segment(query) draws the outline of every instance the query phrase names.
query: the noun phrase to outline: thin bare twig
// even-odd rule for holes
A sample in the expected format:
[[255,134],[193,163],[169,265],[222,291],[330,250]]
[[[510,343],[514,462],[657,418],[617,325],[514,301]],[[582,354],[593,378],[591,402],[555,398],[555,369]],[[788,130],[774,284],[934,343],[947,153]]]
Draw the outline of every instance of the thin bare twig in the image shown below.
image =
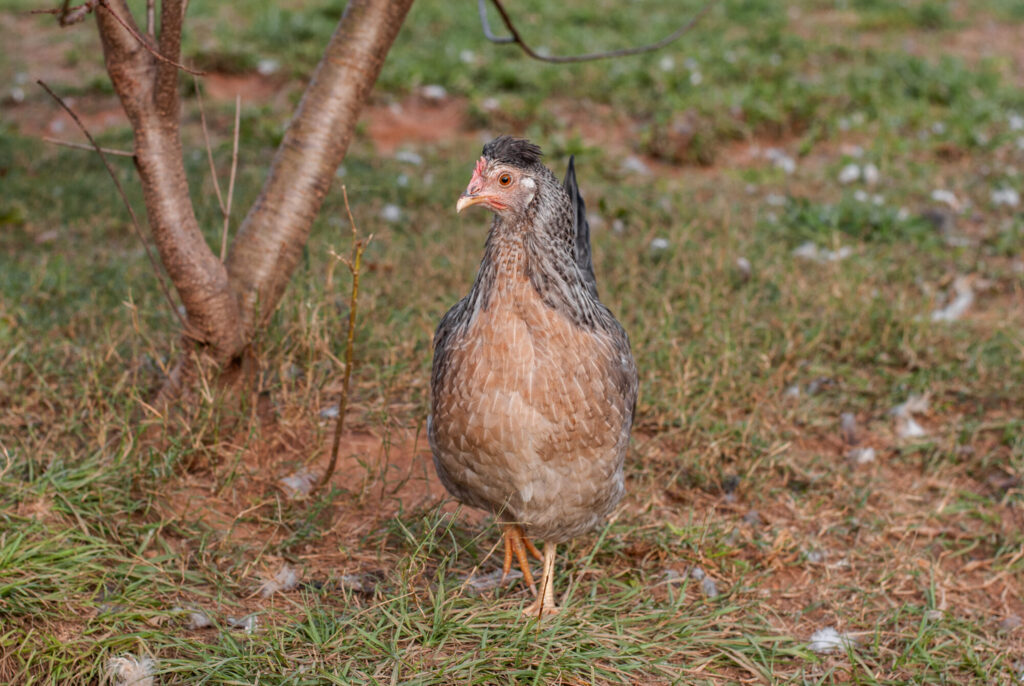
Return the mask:
[[155,0],[146,0],[146,32],[150,37],[155,38]]
[[137,40],[143,48],[149,52],[160,61],[194,75],[205,75],[205,72],[190,68],[163,55],[157,50],[151,46],[147,40],[133,27],[127,22],[112,8],[107,0],[98,0],[98,4],[106,10],[110,12],[117,22]]
[[57,8],[29,10],[27,14],[47,14],[58,15],[58,22],[60,26],[65,27],[81,22],[93,10],[100,0],[90,0],[80,5],[72,7],[70,5],[69,0],[64,0],[61,7]]
[[201,126],[216,197],[222,214],[225,215],[225,206],[220,188],[212,152],[205,115],[199,82],[197,77],[193,76],[194,84],[201,122]]
[[498,44],[506,44],[516,42],[516,38],[512,36],[499,37],[494,34],[491,29],[487,13],[487,0],[478,0],[478,8],[479,16],[483,32],[486,38],[491,42]]
[[143,235],[136,215],[118,178],[103,149],[98,145],[93,137],[77,115],[63,99],[59,96],[42,80],[37,80],[37,84],[41,86],[68,114],[87,138],[105,166],[130,216],[134,230],[144,248],[165,297],[173,313],[179,320],[183,328],[185,335],[195,338],[191,333],[191,328],[180,313],[162,276],[159,265]]
[[323,477],[311,491],[311,496],[329,483],[335,472],[349,396],[351,375],[354,358],[354,342],[361,259],[366,247],[372,240],[372,234],[364,241],[358,239],[358,231],[350,207],[346,188],[343,184],[342,189],[345,206],[352,229],[353,243],[349,259],[340,258],[348,267],[352,275],[352,287],[349,306],[349,314],[342,393],[339,402],[338,412],[328,468]]
[[[43,140],[60,146],[94,152],[95,148],[92,146],[53,138],[44,136]],[[120,156],[134,158],[134,153],[121,150],[106,148],[100,148],[104,153],[115,156]]]
[[232,157],[232,162],[227,195],[226,208],[224,212],[221,251],[221,262],[225,261],[228,241],[228,233],[237,168],[239,143],[240,117],[240,94],[236,94],[236,101],[233,140]]
[[708,0],[693,17],[668,36],[654,43],[642,46],[574,56],[548,56],[539,54],[525,42],[512,21],[501,0],[491,0],[511,35],[506,37],[494,36],[486,17],[486,0],[477,0],[484,35],[490,41],[501,44],[516,43],[530,57],[537,60],[552,63],[571,63],[621,57],[656,51],[677,40],[693,28],[696,24],[720,0]]

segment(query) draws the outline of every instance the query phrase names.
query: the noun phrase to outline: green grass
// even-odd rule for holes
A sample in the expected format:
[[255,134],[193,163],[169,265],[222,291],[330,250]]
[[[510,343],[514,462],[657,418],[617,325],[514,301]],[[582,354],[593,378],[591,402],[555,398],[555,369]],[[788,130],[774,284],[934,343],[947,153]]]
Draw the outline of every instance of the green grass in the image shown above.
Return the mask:
[[[325,452],[331,428],[319,413],[337,401],[349,284],[329,251],[346,252],[350,237],[338,188],[328,198],[285,300],[258,342],[258,401],[228,408],[204,393],[176,419],[157,418],[145,404],[177,355],[176,322],[98,160],[87,153],[48,145],[36,137],[56,113],[31,82],[40,73],[87,114],[113,105],[90,23],[58,33],[45,18],[15,17],[17,45],[0,56],[0,99],[20,86],[25,102],[4,101],[0,141],[0,682],[97,683],[112,656],[154,657],[159,683],[516,683],[1012,683],[1024,658],[1021,536],[1024,218],[1020,209],[993,204],[992,190],[1022,187],[1024,132],[1013,127],[1024,106],[1014,58],[1000,49],[976,55],[958,39],[971,31],[1022,31],[1014,2],[724,1],[683,41],[650,56],[564,67],[532,63],[513,48],[485,43],[472,4],[418,2],[388,59],[374,102],[416,110],[420,86],[439,83],[463,105],[467,125],[439,143],[401,142],[425,157],[422,166],[381,155],[362,124],[341,176],[363,235],[373,233],[362,284],[350,439],[335,489],[311,501],[289,501],[276,482]],[[423,439],[432,332],[440,316],[468,287],[480,258],[487,218],[452,212],[485,132],[522,132],[540,142],[558,173],[572,152],[593,220],[596,267],[603,298],[628,329],[642,375],[637,430],[627,466],[629,496],[609,526],[561,550],[556,590],[568,594],[565,613],[540,626],[518,619],[529,597],[520,584],[474,596],[464,581],[475,569],[494,571],[494,525],[440,502]],[[278,61],[272,80],[286,97],[244,107],[236,208],[249,207],[301,87],[343,5],[255,2],[245,9],[192,0],[185,58],[214,71],[249,75],[265,59]],[[531,0],[512,7],[533,44],[561,55],[656,40],[700,5],[654,1],[550,4]],[[183,132],[197,213],[217,249],[220,224],[193,99],[188,98]],[[930,394],[923,441],[900,440],[888,411],[913,393]],[[232,102],[207,103],[219,172],[227,175]],[[976,301],[959,322],[930,322],[962,275],[971,276]],[[877,450],[874,464],[851,465],[838,426],[841,412],[855,413],[862,443]],[[857,638],[852,649],[821,656],[807,649],[811,634],[830,625]],[[302,574],[298,588],[265,599],[255,591],[286,562]],[[925,216],[937,188],[956,195],[951,235]],[[871,162],[881,171],[877,186],[837,181],[843,166]],[[792,251],[806,242],[852,254],[835,263],[800,260]],[[98,132],[103,146],[129,148],[131,133],[117,126]],[[698,565],[716,581],[720,595],[709,599],[688,572]],[[114,161],[136,207],[142,203],[130,162]],[[622,170],[629,155],[641,156],[651,176]],[[192,609],[208,614],[212,628],[188,628]],[[253,613],[259,618],[252,634],[230,624]],[[402,223],[380,218],[388,203],[402,208]],[[772,162],[779,153],[793,159],[791,175]]]

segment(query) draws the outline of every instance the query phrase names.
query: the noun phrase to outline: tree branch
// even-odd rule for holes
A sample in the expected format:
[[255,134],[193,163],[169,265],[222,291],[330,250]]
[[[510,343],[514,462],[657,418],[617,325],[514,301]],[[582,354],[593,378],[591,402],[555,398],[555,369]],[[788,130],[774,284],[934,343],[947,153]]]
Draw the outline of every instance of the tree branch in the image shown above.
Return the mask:
[[81,22],[92,11],[100,0],[90,0],[80,5],[72,7],[70,5],[69,0],[64,0],[61,7],[55,8],[28,10],[27,14],[50,14],[58,16],[58,22],[60,26],[65,27]]
[[107,151],[100,147],[77,115],[63,99],[54,93],[44,81],[37,80],[38,84],[59,104],[72,119],[89,141],[92,149],[98,154],[110,176],[130,216],[133,229],[142,244],[153,269],[162,291],[174,315],[178,318],[187,335],[190,328],[179,312],[177,307],[163,278],[160,268],[143,235],[136,215],[118,178],[106,156]]
[[[197,338],[211,347],[210,353],[221,363],[236,357],[247,344],[239,306],[222,262],[212,253],[197,223],[189,193],[182,157],[177,100],[177,70],[155,56],[151,48],[143,45],[131,14],[124,0],[103,0],[95,12],[108,72],[134,131],[136,161],[152,233],[163,263],[187,311],[189,323]],[[180,43],[180,26],[175,40],[173,17],[168,17],[163,29],[170,32],[163,46],[172,48],[176,39]],[[158,85],[157,76],[161,68],[175,76]],[[173,95],[160,91],[160,87],[173,90]]]
[[252,331],[273,312],[302,254],[310,229],[345,154],[363,104],[378,76],[386,55],[396,36],[413,0],[351,0],[347,7],[278,150],[261,193],[244,220],[230,250],[227,262],[230,278],[241,300],[247,331]]
[[511,35],[506,37],[495,36],[491,30],[486,12],[486,0],[477,0],[483,33],[488,40],[499,44],[516,43],[530,58],[549,63],[571,63],[621,57],[656,51],[676,41],[690,30],[720,0],[708,0],[692,18],[666,37],[654,43],[637,47],[571,56],[548,56],[539,54],[526,43],[512,21],[501,0],[491,0]]
[[[178,62],[176,54],[174,59],[168,57],[162,54],[151,46],[149,40],[142,36],[134,25],[134,20],[130,21],[123,19],[114,8],[112,8],[107,0],[98,0],[98,4],[108,10],[113,16],[122,26],[126,30],[139,42],[141,46],[151,53],[155,58],[164,64],[185,71],[194,75],[204,75],[205,72],[194,70]],[[179,27],[179,43],[180,41],[180,25]]]
[[[59,146],[90,151],[93,152],[97,149],[92,145],[88,145],[57,139],[51,137],[43,136],[42,140]],[[100,151],[108,155],[134,158],[134,153],[121,150],[106,148],[100,148]]]

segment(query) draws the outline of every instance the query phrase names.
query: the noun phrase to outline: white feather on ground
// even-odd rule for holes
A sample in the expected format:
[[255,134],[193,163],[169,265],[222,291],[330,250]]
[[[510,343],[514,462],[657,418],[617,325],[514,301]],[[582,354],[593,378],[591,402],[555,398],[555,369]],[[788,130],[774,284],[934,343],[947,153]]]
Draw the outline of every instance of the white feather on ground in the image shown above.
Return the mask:
[[155,661],[147,657],[140,658],[130,654],[110,658],[107,663],[107,680],[116,686],[154,686],[153,671],[155,667]]
[[300,576],[298,572],[288,564],[283,564],[277,573],[271,578],[264,580],[259,588],[259,592],[264,598],[268,598],[276,593],[289,591],[294,589],[298,584],[300,580]]
[[927,435],[927,431],[915,419],[912,415],[927,412],[929,405],[928,395],[911,394],[906,401],[894,407],[889,413],[895,417],[897,435],[902,438],[919,438]]
[[793,250],[792,256],[820,263],[837,262],[845,259],[854,253],[850,246],[843,246],[834,251],[829,249],[821,248],[812,242],[809,241],[802,244]]
[[309,494],[319,477],[316,473],[301,469],[293,474],[282,478],[279,481],[291,499],[295,499]]
[[956,278],[952,286],[952,291],[956,296],[943,307],[931,312],[931,321],[955,321],[961,318],[974,303],[975,295],[968,277],[961,276]]
[[848,634],[841,634],[833,627],[828,627],[819,630],[812,635],[808,647],[812,652],[819,653],[829,653],[841,650],[847,650],[852,647],[856,646],[856,640]]

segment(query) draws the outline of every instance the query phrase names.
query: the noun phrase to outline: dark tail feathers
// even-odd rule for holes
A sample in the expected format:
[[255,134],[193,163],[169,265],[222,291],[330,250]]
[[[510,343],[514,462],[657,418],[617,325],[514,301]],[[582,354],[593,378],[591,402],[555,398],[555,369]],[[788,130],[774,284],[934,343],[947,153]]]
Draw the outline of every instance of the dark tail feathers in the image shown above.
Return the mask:
[[575,171],[574,156],[570,156],[567,170],[563,185],[575,210],[575,255],[577,264],[583,276],[589,291],[596,297],[598,295],[591,253],[589,224],[586,217],[586,210],[584,201],[578,187]]

